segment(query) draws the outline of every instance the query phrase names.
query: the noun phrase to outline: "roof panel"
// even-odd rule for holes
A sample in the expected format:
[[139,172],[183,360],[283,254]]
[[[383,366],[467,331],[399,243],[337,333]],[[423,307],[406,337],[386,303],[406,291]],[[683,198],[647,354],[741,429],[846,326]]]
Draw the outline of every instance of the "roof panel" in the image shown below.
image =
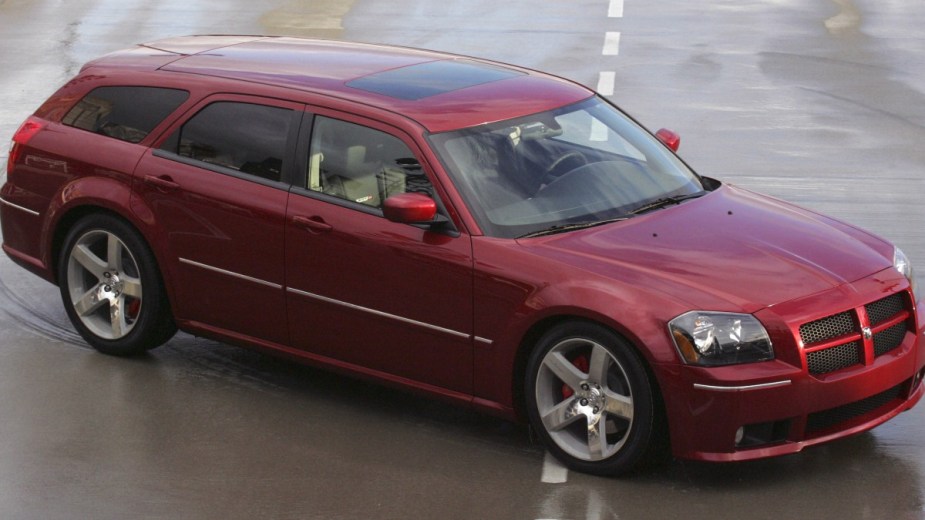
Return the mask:
[[[294,89],[304,92],[336,97],[400,114],[416,122],[432,132],[439,132],[517,117],[566,105],[594,95],[589,89],[558,77],[489,61],[438,52],[368,44],[283,37],[225,36],[193,36],[156,41],[131,50],[115,52],[92,63],[99,67],[135,68],[143,63],[152,70],[178,72],[245,81]],[[312,103],[311,97],[294,93],[292,99]]]
[[141,46],[183,55],[190,55],[236,44],[254,41],[267,38],[263,36],[229,35],[202,35],[191,37],[176,37],[163,39],[139,45]]
[[164,69],[186,72],[194,72],[241,79],[270,78],[295,86],[311,86],[315,83],[314,79],[331,79],[343,82],[377,72],[433,60],[440,59],[439,55],[422,51],[388,48],[365,44],[292,38],[270,38],[210,50],[178,60]]

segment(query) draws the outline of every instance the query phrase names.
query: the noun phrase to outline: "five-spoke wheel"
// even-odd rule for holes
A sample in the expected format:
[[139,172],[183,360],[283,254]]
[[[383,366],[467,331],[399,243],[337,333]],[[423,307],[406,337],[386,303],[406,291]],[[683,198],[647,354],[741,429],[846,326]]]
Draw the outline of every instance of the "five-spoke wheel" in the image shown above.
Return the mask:
[[72,322],[84,338],[94,347],[106,353],[120,355],[135,354],[154,347],[169,339],[175,329],[153,255],[135,230],[119,219],[103,214],[97,214],[81,219],[68,233],[59,261],[59,283],[66,310]]
[[143,303],[143,292],[137,263],[130,251],[115,234],[102,230],[92,230],[81,236],[71,249],[68,259],[66,283],[75,311],[84,325],[98,337],[109,340],[119,339],[129,334],[136,324]]
[[652,392],[645,368],[632,348],[627,342],[606,328],[591,323],[573,322],[554,328],[541,339],[529,360],[526,393],[531,424],[553,453],[571,467],[596,474],[616,474],[629,471],[641,461],[651,440],[654,413]]

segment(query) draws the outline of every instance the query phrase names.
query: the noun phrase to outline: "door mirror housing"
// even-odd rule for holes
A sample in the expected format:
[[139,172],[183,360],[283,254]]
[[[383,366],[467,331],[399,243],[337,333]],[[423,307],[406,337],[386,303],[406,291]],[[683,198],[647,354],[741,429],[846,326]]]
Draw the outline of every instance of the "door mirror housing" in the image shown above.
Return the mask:
[[435,201],[431,198],[420,193],[402,193],[388,197],[384,202],[382,208],[384,217],[390,221],[400,223],[413,224],[430,223],[434,222],[437,210]]

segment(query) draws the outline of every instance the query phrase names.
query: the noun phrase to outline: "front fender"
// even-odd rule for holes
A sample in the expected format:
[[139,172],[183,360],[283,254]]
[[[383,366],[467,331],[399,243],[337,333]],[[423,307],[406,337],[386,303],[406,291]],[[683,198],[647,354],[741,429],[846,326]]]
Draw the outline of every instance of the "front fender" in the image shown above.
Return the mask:
[[524,364],[536,342],[546,330],[563,320],[578,319],[596,322],[617,332],[635,346],[641,356],[652,366],[678,363],[678,357],[665,325],[668,319],[689,310],[685,304],[660,293],[647,291],[617,279],[574,267],[549,258],[533,255],[509,242],[481,237],[473,241],[476,262],[475,289],[474,395],[476,404],[506,415],[513,413]]

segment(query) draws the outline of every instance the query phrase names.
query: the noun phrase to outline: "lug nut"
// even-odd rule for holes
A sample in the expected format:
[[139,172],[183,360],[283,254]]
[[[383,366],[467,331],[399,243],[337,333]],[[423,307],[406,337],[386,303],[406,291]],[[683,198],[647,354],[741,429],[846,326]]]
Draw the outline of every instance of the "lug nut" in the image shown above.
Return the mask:
[[588,404],[588,400],[583,398],[583,399],[580,400],[580,404],[583,406],[587,406]]
[[597,414],[598,412],[599,414],[599,407],[594,407],[593,409],[593,413]]
[[581,389],[585,391],[589,390],[589,386],[587,383],[583,383],[582,385],[581,383]]

